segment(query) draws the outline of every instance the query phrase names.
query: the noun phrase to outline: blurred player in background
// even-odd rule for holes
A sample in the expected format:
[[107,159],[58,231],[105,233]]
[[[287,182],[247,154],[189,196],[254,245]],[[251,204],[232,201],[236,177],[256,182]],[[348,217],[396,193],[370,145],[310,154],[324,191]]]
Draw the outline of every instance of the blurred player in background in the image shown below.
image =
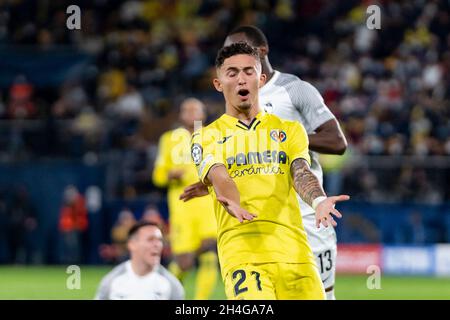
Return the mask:
[[308,139],[305,130],[298,122],[286,121],[260,110],[258,92],[265,80],[258,51],[244,41],[221,48],[216,59],[217,78],[213,80],[216,90],[223,93],[226,104],[226,113],[206,127],[193,134],[191,150],[192,156],[202,182],[210,186],[213,195],[218,227],[218,246],[221,268],[228,299],[325,299],[325,292],[303,227],[295,191],[315,209],[316,228],[322,223],[326,227],[336,224],[331,214],[341,218],[340,213],[334,208],[335,202],[349,200],[348,196],[326,197],[318,179],[309,169]]
[[168,271],[160,264],[161,254],[163,248],[162,233],[158,226],[154,223],[144,221],[136,224],[131,228],[128,234],[128,247],[130,254],[130,259],[122,263],[116,267],[102,279],[95,298],[99,300],[180,300],[184,299],[184,290],[180,282]]
[[137,222],[135,217],[132,211],[127,208],[123,208],[119,214],[117,219],[111,231],[111,236],[112,244],[102,244],[100,247],[100,253],[101,257],[107,261],[117,263],[122,262],[128,258],[128,250],[127,246],[128,238],[128,234],[130,230]]
[[[311,170],[318,178],[321,185],[323,184],[323,175],[317,153],[336,154],[343,154],[347,146],[346,140],[337,120],[325,104],[323,99],[317,89],[307,82],[300,79],[294,75],[280,72],[273,69],[268,59],[269,47],[267,39],[261,30],[254,26],[241,26],[230,32],[225,41],[224,46],[241,41],[247,42],[258,50],[261,60],[262,72],[267,78],[266,82],[259,92],[260,107],[269,113],[273,113],[282,119],[297,121],[304,126],[308,134],[311,163]],[[336,234],[333,227],[316,229],[315,224],[314,209],[298,196],[304,227],[308,235],[308,239],[316,259],[328,300],[335,300],[334,290],[336,257],[337,253]],[[199,192],[190,187],[186,192]],[[190,196],[184,195],[185,200]]]
[[202,102],[194,98],[188,98],[181,103],[180,110],[180,119],[182,126],[174,130],[164,133],[160,139],[158,153],[153,174],[153,181],[156,186],[168,188],[168,199],[171,249],[174,255],[174,260],[168,268],[182,281],[184,272],[192,268],[195,264],[197,256],[199,265],[197,274],[195,299],[208,299],[215,288],[218,270],[216,231],[217,230],[212,199],[208,197],[199,198],[189,202],[185,202],[178,200],[184,188],[198,180],[195,167],[190,156],[190,143],[195,121],[206,121],[205,107]]

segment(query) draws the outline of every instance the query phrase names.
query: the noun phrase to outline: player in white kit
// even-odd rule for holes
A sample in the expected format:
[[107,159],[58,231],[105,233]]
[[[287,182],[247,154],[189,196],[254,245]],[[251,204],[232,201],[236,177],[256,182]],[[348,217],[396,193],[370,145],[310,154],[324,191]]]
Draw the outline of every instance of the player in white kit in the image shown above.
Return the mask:
[[161,231],[157,225],[151,222],[139,222],[130,229],[128,236],[128,248],[130,252],[130,260],[124,262],[117,266],[103,278],[96,294],[95,299],[100,300],[180,300],[184,299],[184,290],[178,279],[174,276],[160,264],[162,248],[162,235]]
[[[253,26],[241,26],[229,33],[225,41],[224,46],[243,41],[257,48],[261,57],[262,71],[267,77],[266,84],[260,89],[259,103],[268,113],[272,113],[283,119],[298,121],[304,126],[308,134],[311,163],[311,170],[317,177],[322,185],[323,181],[322,169],[319,163],[317,152],[328,154],[343,154],[347,146],[346,140],[337,120],[325,104],[322,97],[316,88],[309,83],[300,79],[294,75],[280,72],[273,69],[268,58],[269,47],[267,39],[260,29]],[[304,227],[318,266],[328,300],[334,300],[335,269],[337,252],[335,229],[330,225],[327,229],[321,225],[319,230],[316,225],[314,209],[298,197]],[[186,188],[182,198],[186,200],[194,196],[204,195],[200,183]]]

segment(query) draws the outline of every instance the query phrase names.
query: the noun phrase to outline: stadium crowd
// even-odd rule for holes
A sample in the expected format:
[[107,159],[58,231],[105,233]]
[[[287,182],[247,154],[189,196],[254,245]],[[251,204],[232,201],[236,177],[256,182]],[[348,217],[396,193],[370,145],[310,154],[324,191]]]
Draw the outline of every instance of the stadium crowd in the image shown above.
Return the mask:
[[[349,1],[343,3],[319,1],[80,1],[82,30],[68,30],[65,26],[67,0],[44,5],[41,1],[21,1],[3,2],[0,6],[0,44],[19,46],[36,45],[43,54],[62,46],[70,46],[92,57],[83,70],[56,87],[38,87],[18,73],[9,87],[2,87],[0,97],[2,131],[8,132],[1,148],[5,158],[19,159],[40,156],[54,156],[95,158],[117,149],[123,157],[121,186],[116,191],[123,196],[149,191],[148,174],[151,170],[158,136],[176,122],[177,106],[183,96],[194,95],[206,101],[210,120],[215,119],[223,107],[210,82],[213,73],[212,60],[227,31],[238,24],[255,24],[265,30],[271,42],[271,57],[278,69],[295,74],[315,85],[323,95],[326,103],[344,127],[352,155],[385,155],[450,156],[449,98],[450,94],[449,10],[447,1],[380,2],[382,17],[381,30],[369,30],[365,24],[368,1]],[[400,186],[393,200],[411,199],[419,195],[423,201],[435,202],[450,197],[438,177],[431,177],[426,169],[412,170],[410,166],[402,165],[394,181]],[[380,185],[380,174],[360,167],[362,179],[355,180],[349,173],[343,177],[347,192],[360,190],[361,199],[376,200],[392,193]],[[37,119],[42,121],[28,124],[21,119]]]
[[[316,86],[323,96],[327,105],[340,121],[349,143],[349,152],[340,162],[324,156],[325,180],[335,194],[343,190],[356,200],[381,201],[416,201],[434,204],[449,200],[450,116],[450,10],[448,1],[333,1],[311,0],[299,1],[277,0],[264,1],[228,0],[112,0],[76,1],[81,9],[81,30],[68,30],[66,9],[72,1],[38,1],[16,0],[0,2],[0,58],[0,67],[7,69],[8,57],[18,55],[32,65],[35,57],[52,53],[63,63],[75,58],[71,54],[85,57],[75,70],[67,70],[62,82],[52,80],[52,70],[32,75],[26,70],[0,72],[0,160],[8,162],[49,158],[83,159],[87,164],[107,159],[118,167],[114,195],[128,199],[147,193],[161,193],[150,180],[160,135],[176,125],[179,103],[185,96],[194,96],[205,101],[210,122],[223,112],[221,97],[210,84],[214,71],[213,60],[228,31],[240,24],[255,24],[265,31],[271,44],[271,61],[277,69],[294,74]],[[366,9],[372,3],[381,7],[381,30],[368,30]]]

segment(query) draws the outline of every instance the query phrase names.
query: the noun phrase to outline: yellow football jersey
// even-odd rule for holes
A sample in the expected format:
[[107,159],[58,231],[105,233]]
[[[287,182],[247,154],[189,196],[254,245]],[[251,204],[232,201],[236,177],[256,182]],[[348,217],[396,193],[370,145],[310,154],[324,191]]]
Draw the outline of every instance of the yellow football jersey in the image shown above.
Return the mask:
[[[193,199],[187,202],[178,199],[183,192],[184,188],[199,181],[196,168],[192,161],[190,154],[190,145],[191,135],[189,131],[184,128],[179,128],[165,133],[160,137],[158,154],[152,176],[153,182],[156,186],[168,188],[168,205],[169,211],[170,235],[171,248],[174,254],[179,254],[196,251],[199,247],[203,239],[210,238],[216,238],[216,224],[212,197],[208,196]],[[168,180],[168,175],[169,171],[175,169],[183,170],[183,174],[181,180]]]
[[237,265],[245,263],[268,263],[272,262],[293,263],[314,263],[314,257],[307,241],[291,176],[290,167],[293,160],[300,158],[310,161],[308,150],[308,139],[305,129],[297,122],[287,121],[261,111],[248,126],[236,118],[225,114],[208,126],[199,130],[192,135],[191,150],[192,157],[197,167],[199,177],[203,182],[213,164],[221,163],[226,167],[230,176],[235,182],[240,193],[241,207],[258,216],[251,221],[246,221],[242,224],[228,213],[216,199],[216,196],[210,185],[210,192],[213,196],[218,230],[218,251],[224,279],[229,270]]
[[[192,161],[189,151],[190,150],[189,146],[191,135],[187,129],[181,127],[176,129],[166,132],[161,136],[158,147],[158,154],[153,173],[153,181],[156,186],[161,187],[168,187],[169,192],[179,193],[181,194],[184,188],[198,181],[198,177],[195,166]],[[169,181],[168,176],[169,171],[175,169],[179,169],[184,171],[182,179]]]

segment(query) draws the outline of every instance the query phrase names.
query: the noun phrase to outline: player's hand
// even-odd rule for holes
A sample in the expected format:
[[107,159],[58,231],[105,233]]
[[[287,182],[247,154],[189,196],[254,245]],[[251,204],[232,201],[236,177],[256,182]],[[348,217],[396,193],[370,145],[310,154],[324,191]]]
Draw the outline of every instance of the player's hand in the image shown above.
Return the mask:
[[228,213],[237,218],[241,224],[245,220],[251,221],[251,220],[257,216],[240,207],[240,205],[233,201],[221,196],[220,196],[216,198],[224,207]]
[[168,172],[168,179],[171,180],[180,180],[182,177],[184,173],[184,170],[180,169],[173,169]]
[[185,188],[183,192],[180,196],[179,199],[185,201],[185,202],[193,198],[197,197],[201,197],[209,194],[207,186],[205,185],[200,181],[199,182],[192,184]]
[[322,201],[317,205],[315,214],[316,220],[316,225],[319,229],[321,222],[327,228],[330,224],[335,227],[337,224],[332,215],[338,218],[342,218],[342,214],[339,211],[335,209],[335,203],[342,201],[346,201],[350,199],[350,196],[346,195],[341,195],[337,196],[328,197]]

